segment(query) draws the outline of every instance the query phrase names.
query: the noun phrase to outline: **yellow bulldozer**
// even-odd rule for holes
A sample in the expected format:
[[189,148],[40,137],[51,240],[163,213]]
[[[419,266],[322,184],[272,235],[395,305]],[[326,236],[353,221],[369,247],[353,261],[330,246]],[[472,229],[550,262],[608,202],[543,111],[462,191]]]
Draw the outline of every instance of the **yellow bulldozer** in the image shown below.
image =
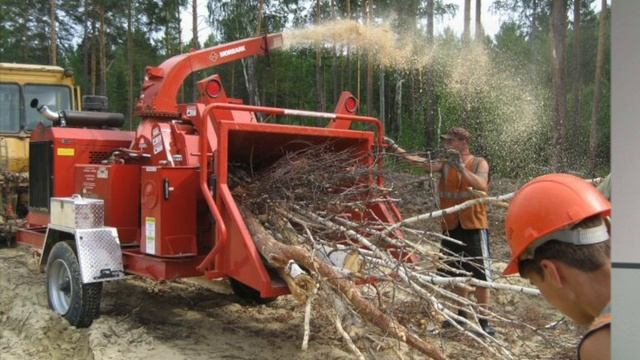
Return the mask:
[[29,167],[29,139],[32,129],[44,119],[37,110],[28,106],[34,98],[54,112],[65,110],[80,110],[81,102],[80,88],[76,86],[72,71],[57,66],[5,63],[0,63],[0,241],[12,242],[16,227],[20,225],[28,211]]

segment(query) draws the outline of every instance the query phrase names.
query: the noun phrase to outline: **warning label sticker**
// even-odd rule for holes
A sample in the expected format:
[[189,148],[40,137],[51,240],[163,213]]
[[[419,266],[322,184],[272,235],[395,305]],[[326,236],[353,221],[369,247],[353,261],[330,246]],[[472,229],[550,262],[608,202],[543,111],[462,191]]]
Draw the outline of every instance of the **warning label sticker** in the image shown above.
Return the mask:
[[60,156],[74,156],[75,154],[75,149],[73,148],[58,148],[57,151],[57,155]]
[[155,254],[156,250],[155,251],[156,239],[156,219],[152,217],[145,217],[145,233],[146,237],[145,248],[145,252],[149,254]]

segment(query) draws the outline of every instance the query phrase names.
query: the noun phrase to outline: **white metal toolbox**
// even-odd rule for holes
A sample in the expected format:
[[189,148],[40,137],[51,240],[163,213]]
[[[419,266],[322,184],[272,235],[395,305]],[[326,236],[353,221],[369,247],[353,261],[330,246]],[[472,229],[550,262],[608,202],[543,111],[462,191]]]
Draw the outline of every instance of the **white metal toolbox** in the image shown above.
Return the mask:
[[62,226],[74,229],[81,229],[100,228],[104,226],[104,201],[101,199],[95,199],[83,198],[79,195],[75,194],[70,197],[65,197],[51,198],[50,207],[50,223],[55,225]]

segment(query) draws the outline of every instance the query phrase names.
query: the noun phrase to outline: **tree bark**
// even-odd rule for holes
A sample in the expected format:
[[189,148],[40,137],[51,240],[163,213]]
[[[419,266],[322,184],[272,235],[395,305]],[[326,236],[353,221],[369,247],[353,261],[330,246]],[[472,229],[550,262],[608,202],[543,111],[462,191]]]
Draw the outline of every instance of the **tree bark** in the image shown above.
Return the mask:
[[[316,69],[316,89],[318,97],[319,107],[319,111],[324,112],[326,111],[326,99],[324,91],[324,71],[322,63],[322,45],[316,45],[316,63],[315,61]],[[316,15],[315,22],[318,26],[320,22],[320,0],[316,0]]]
[[370,301],[361,296],[354,282],[346,278],[337,272],[329,265],[316,259],[304,248],[282,244],[274,239],[255,218],[251,213],[241,208],[244,220],[260,253],[266,258],[269,263],[278,267],[284,267],[290,259],[306,269],[312,269],[319,274],[321,278],[328,282],[331,287],[341,294],[344,298],[362,318],[383,330],[393,337],[406,343],[426,355],[434,359],[445,359],[438,349],[415,335],[395,320],[383,313]]
[[484,30],[482,25],[481,16],[481,12],[482,6],[481,4],[482,0],[476,0],[475,13],[475,40],[477,41],[481,41],[484,35]]
[[50,0],[50,21],[51,25],[50,42],[50,64],[56,67],[57,63],[57,30],[56,7],[56,0]]
[[[371,49],[368,49],[367,52],[366,87],[366,97],[367,113],[372,116],[374,115],[373,106],[373,58],[371,53]],[[367,25],[371,25],[371,21],[373,8],[373,0],[367,0]]]
[[[200,48],[198,36],[198,17],[197,4],[197,0],[192,0],[192,42],[191,47],[194,49],[198,49]],[[196,85],[196,81],[194,77],[191,84],[192,94],[192,101],[197,101],[198,91]]]
[[[256,73],[256,57],[254,56],[241,60],[245,82],[249,96],[250,105],[261,106]],[[255,37],[260,34],[264,8],[264,0],[260,0],[258,8],[258,12],[256,15],[257,22],[256,23],[256,29]],[[257,114],[258,119],[262,120],[262,114]]]
[[127,58],[128,80],[127,103],[128,126],[129,130],[132,130],[134,101],[133,91],[134,81],[134,61],[133,36],[133,0],[128,0],[127,3]]
[[255,56],[240,60],[243,66],[243,73],[245,80],[245,84],[247,88],[251,105],[260,106],[260,101],[259,92],[257,87],[256,74],[256,61]]
[[601,0],[601,11],[599,21],[599,28],[598,43],[596,61],[596,67],[594,85],[594,92],[593,105],[591,117],[589,147],[590,170],[591,174],[594,174],[597,166],[597,157],[598,135],[597,128],[598,118],[600,111],[602,74],[604,65],[604,53],[607,18],[607,0]]
[[564,159],[566,135],[566,85],[565,81],[566,37],[566,29],[567,25],[565,0],[553,0],[551,26],[551,42],[552,78],[554,102],[553,113],[554,122],[553,141],[553,146],[551,150],[551,158],[552,166],[557,170],[562,170],[564,166]]
[[396,78],[395,101],[395,120],[393,124],[393,130],[395,135],[400,138],[402,130],[402,84],[404,81],[400,72],[398,71],[396,74]]
[[91,89],[91,94],[96,95],[97,82],[97,78],[96,74],[97,70],[96,45],[95,26],[95,22],[92,21],[91,27],[92,27],[91,41],[90,56],[90,67]]
[[427,23],[426,27],[427,33],[427,39],[428,43],[433,41],[434,31],[434,0],[426,0],[426,7]]
[[107,90],[106,59],[106,43],[105,20],[105,8],[103,4],[98,4],[99,28],[99,57],[100,79],[99,95],[107,96]]
[[[332,101],[337,102],[339,91],[339,75],[341,67],[341,63],[338,58],[338,50],[336,45],[334,44],[332,48],[332,68],[333,88]],[[331,10],[332,18],[334,19],[336,18],[335,1],[331,0],[330,4],[331,6]]]
[[261,34],[261,30],[262,30],[261,26],[264,13],[264,0],[260,0],[259,3],[256,25],[256,31],[255,35],[258,36]]
[[[437,104],[435,96],[435,81],[434,72],[432,66],[428,65],[426,69],[425,77],[426,114],[424,119],[425,141],[425,148],[432,147],[435,137],[434,133],[436,118],[436,108]],[[427,43],[432,46],[434,35],[434,0],[427,0],[426,8],[427,16]]]
[[385,123],[386,114],[385,105],[385,72],[383,67],[379,71],[379,119],[384,125]]
[[464,5],[464,19],[463,36],[462,36],[464,44],[468,44],[470,40],[470,16],[471,10],[470,8],[471,4],[471,0],[465,0]]

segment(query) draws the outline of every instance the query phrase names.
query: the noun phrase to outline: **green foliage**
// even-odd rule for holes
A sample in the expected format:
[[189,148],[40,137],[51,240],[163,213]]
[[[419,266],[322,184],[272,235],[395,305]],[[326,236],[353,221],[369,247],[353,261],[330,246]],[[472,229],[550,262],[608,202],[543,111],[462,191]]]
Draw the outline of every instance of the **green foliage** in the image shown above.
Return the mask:
[[[549,0],[498,0],[493,2],[493,10],[508,18],[494,38],[485,38],[470,48],[463,47],[460,37],[448,28],[435,39],[436,53],[427,65],[406,70],[374,64],[372,108],[366,109],[367,50],[351,48],[348,56],[344,47],[324,47],[321,52],[324,86],[329,112],[336,105],[334,94],[347,89],[360,98],[360,114],[376,116],[384,104],[387,133],[396,138],[403,147],[420,152],[437,150],[440,144],[425,142],[425,118],[427,113],[426,78],[433,82],[436,120],[434,133],[441,133],[453,126],[466,126],[474,135],[472,151],[489,159],[493,172],[503,176],[525,178],[550,171],[552,129],[549,21]],[[59,63],[73,69],[84,93],[91,93],[90,55],[98,55],[96,3],[105,5],[107,73],[107,90],[112,111],[128,113],[129,60],[127,52],[127,1],[101,0],[59,0],[58,5]],[[133,16],[132,42],[133,93],[136,98],[140,93],[146,66],[157,65],[172,56],[191,47],[190,36],[179,38],[179,13],[192,4],[187,0],[131,0]],[[257,59],[256,77],[261,103],[268,106],[310,110],[320,108],[316,87],[316,52],[314,48],[297,48]],[[2,0],[0,4],[0,61],[48,64],[49,29],[49,1],[20,0]],[[598,15],[592,9],[591,0],[582,8],[581,33],[581,118],[568,129],[568,170],[586,174],[598,30]],[[199,39],[207,47],[256,35],[259,1],[209,0],[207,18],[214,31],[207,39]],[[426,2],[413,0],[395,1],[374,1],[374,22],[381,22],[381,17],[396,14],[392,23],[398,39],[411,38],[416,46],[428,43],[424,31]],[[295,27],[307,27],[315,21],[316,1],[282,0],[265,0],[261,32],[276,32]],[[193,101],[191,91],[194,82],[214,73],[219,73],[229,96],[248,100],[248,95],[242,65],[238,62],[203,71],[191,76],[182,92],[184,101]],[[609,172],[610,140],[610,61],[608,56],[605,62],[601,108],[598,117],[598,146],[599,172]],[[321,2],[320,17],[324,20],[346,16],[347,1]],[[435,16],[439,18],[462,11],[450,1],[435,1]],[[309,125],[322,125],[327,122],[298,118],[279,118],[268,121]],[[352,0],[350,17],[362,21],[364,0]],[[567,32],[568,67],[573,66],[573,24]],[[571,114],[574,95],[568,86],[567,103]],[[397,105],[398,89],[402,95],[402,102]],[[379,80],[384,70],[384,84]],[[607,55],[610,50],[607,36]]]

